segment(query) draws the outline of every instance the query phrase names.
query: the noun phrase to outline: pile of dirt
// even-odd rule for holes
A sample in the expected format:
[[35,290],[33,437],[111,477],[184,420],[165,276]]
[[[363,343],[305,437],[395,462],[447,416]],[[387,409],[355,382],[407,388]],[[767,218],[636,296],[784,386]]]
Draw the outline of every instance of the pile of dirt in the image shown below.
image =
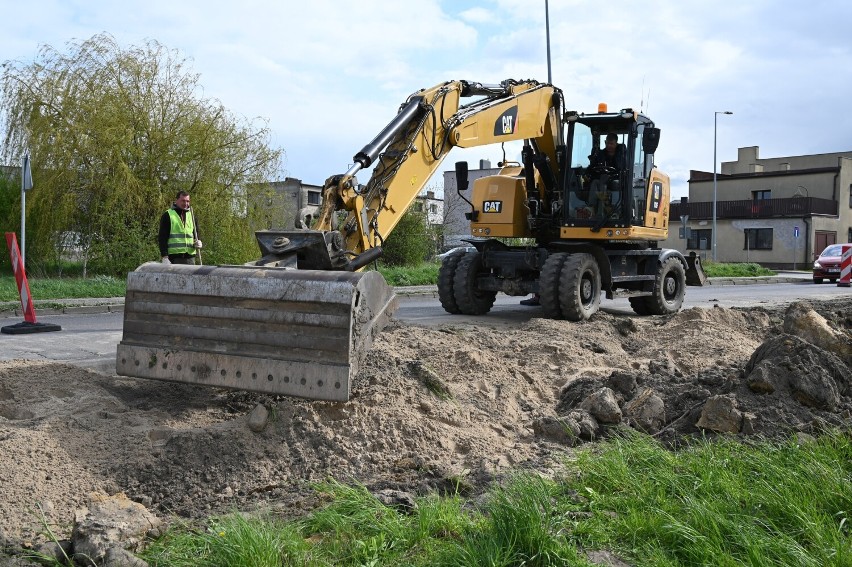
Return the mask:
[[[327,403],[96,374],[73,366],[25,361],[0,362],[0,536],[16,542],[43,540],[40,515],[60,538],[70,533],[73,511],[85,504],[89,492],[123,493],[163,517],[191,517],[264,507],[289,515],[301,514],[317,505],[310,484],[331,478],[364,484],[376,492],[478,491],[508,472],[526,469],[552,474],[575,445],[604,437],[622,427],[634,427],[674,444],[693,434],[735,434],[779,438],[849,424],[852,401],[849,346],[852,298],[837,302],[797,306],[791,315],[786,309],[690,309],[670,317],[613,316],[602,312],[583,324],[540,319],[514,325],[450,325],[434,329],[394,323],[375,340],[349,403]],[[814,321],[802,329],[794,323],[805,318]]]

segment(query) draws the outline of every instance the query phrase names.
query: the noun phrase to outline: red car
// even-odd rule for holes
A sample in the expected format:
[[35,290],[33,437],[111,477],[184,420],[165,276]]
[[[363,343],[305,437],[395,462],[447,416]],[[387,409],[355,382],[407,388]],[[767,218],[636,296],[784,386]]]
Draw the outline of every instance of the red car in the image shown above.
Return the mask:
[[813,280],[816,285],[822,283],[824,279],[828,279],[834,284],[840,276],[840,270],[842,250],[842,246],[851,246],[848,244],[833,244],[825,248],[814,263],[813,268]]

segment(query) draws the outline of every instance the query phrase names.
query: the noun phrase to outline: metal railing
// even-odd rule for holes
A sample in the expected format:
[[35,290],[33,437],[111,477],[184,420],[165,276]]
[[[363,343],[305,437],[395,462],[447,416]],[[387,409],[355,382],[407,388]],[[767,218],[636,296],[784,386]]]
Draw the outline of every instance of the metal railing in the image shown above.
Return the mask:
[[[769,218],[800,217],[804,216],[819,215],[838,216],[838,201],[827,199],[804,197],[787,198],[756,200],[717,201],[717,210],[716,215],[718,219]],[[670,218],[678,219],[683,215],[689,215],[690,220],[711,219],[713,215],[713,206],[712,202],[675,202],[671,204]]]

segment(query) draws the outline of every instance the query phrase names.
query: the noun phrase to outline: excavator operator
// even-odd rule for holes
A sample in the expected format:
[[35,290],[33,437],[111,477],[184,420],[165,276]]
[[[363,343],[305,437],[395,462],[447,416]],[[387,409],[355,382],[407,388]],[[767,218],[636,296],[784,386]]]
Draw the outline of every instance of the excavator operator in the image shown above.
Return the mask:
[[615,133],[609,133],[606,137],[604,150],[595,149],[590,157],[590,164],[592,168],[597,167],[610,167],[619,170],[623,170],[626,166],[626,148],[624,144],[618,143],[618,135]]
[[578,211],[578,216],[588,218],[593,216],[599,218],[610,215],[619,204],[621,197],[621,191],[619,175],[626,167],[626,146],[618,142],[618,137],[617,133],[609,132],[606,137],[604,149],[595,148],[589,157],[590,165],[586,171],[586,178],[583,185],[588,184],[588,206],[585,211]]

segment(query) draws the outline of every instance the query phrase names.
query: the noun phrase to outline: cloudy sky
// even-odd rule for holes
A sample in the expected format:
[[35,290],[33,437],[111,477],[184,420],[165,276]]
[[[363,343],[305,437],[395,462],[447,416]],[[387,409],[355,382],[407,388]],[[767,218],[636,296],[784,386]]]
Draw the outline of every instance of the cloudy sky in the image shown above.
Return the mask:
[[[204,89],[203,96],[217,99],[237,115],[267,119],[275,145],[286,151],[285,174],[315,185],[347,169],[354,155],[382,129],[410,93],[454,78],[495,84],[506,78],[548,80],[545,0],[309,0],[302,2],[191,0],[34,0],[4,4],[4,29],[0,37],[0,60],[33,61],[42,44],[63,51],[65,44],[106,32],[128,48],[152,39],[188,58]],[[593,112],[601,101],[613,108],[642,108],[662,130],[656,164],[671,176],[673,198],[686,195],[689,169],[713,171],[715,111],[733,111],[733,116],[718,116],[717,144],[718,162],[736,160],[738,147],[759,146],[761,158],[852,150],[852,108],[845,110],[852,91],[852,3],[838,1],[742,0],[695,1],[691,0],[548,0],[552,82],[564,91],[568,109]],[[442,170],[460,159],[500,161],[499,145],[451,153]],[[436,175],[432,185],[439,189],[442,176]]]

